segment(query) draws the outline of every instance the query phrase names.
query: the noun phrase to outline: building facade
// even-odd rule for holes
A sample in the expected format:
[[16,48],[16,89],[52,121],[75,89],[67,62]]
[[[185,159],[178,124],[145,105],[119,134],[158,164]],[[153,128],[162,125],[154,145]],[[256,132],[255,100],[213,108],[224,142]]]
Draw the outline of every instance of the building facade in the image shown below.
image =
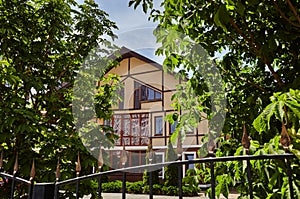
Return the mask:
[[[156,158],[156,162],[165,162],[166,156],[166,150],[170,137],[174,131],[177,123],[172,124],[165,120],[166,116],[174,113],[174,108],[170,105],[174,102],[170,99],[176,90],[176,86],[184,80],[174,78],[175,74],[164,72],[161,65],[139,54],[124,47],[120,49],[121,58],[119,61],[119,65],[108,70],[107,74],[116,74],[120,76],[120,81],[122,84],[122,88],[119,93],[123,100],[115,106],[113,106],[113,115],[111,121],[104,121],[105,125],[110,125],[113,129],[115,134],[120,137],[115,143],[115,147],[107,151],[110,155],[111,167],[115,169],[122,167],[120,157],[124,145],[128,155],[126,166],[136,166],[146,164],[146,151],[149,143],[152,143]],[[208,124],[205,120],[200,122],[197,128],[190,132],[186,132],[186,137],[182,144],[183,151],[182,156],[183,160],[196,158],[197,151],[201,145],[201,139],[207,132]],[[134,179],[142,178],[138,170]],[[163,179],[163,170],[159,175]],[[175,151],[177,145],[174,143]],[[188,167],[192,168],[193,164]]]

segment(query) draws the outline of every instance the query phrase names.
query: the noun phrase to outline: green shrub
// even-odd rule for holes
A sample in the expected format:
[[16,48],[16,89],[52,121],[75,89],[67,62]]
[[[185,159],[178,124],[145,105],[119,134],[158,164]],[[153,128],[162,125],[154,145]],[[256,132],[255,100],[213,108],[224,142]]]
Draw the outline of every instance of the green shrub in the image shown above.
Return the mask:
[[[163,194],[162,187],[160,184],[153,184],[153,194],[158,195],[159,195]],[[147,195],[150,191],[149,185],[147,185],[143,187],[143,193],[147,193]]]
[[193,186],[184,186],[182,187],[183,195],[186,196],[197,196],[200,191],[200,188]]
[[122,190],[122,181],[118,180],[110,182],[102,183],[102,190],[103,192],[116,193],[120,193]]
[[163,186],[163,189],[162,187],[163,194],[168,195],[174,196],[178,195],[178,187],[176,186]]
[[138,194],[143,193],[143,188],[144,186],[142,181],[139,181],[135,182],[126,184],[126,188],[128,193],[133,193]]
[[[140,194],[144,193],[148,194],[149,192],[149,185],[144,186],[142,181],[138,181],[136,182],[126,182],[126,191],[127,193]],[[174,196],[178,195],[178,187],[176,186],[163,186],[158,184],[154,184],[153,187],[153,194],[158,195],[170,195]],[[114,181],[105,183],[102,183],[102,191],[105,192],[116,193],[120,193],[122,190],[122,181],[118,180]],[[182,187],[183,195],[186,196],[197,196],[200,190],[198,187],[192,186],[184,186]]]
[[158,184],[154,184],[153,187],[153,193],[157,195],[161,195],[163,193],[162,188],[162,186]]

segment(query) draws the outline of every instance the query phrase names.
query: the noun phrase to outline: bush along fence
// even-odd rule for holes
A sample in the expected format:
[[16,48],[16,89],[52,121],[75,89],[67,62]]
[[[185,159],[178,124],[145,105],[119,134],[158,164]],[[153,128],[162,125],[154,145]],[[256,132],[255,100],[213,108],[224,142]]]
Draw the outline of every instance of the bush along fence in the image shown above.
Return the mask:
[[[56,181],[51,183],[34,183],[35,171],[35,164],[33,160],[29,181],[17,176],[18,170],[18,155],[16,157],[13,174],[11,175],[4,171],[3,166],[3,150],[0,159],[0,177],[5,181],[2,183],[10,184],[9,189],[6,193],[9,193],[6,198],[12,198],[45,199],[52,198],[57,199],[64,191],[62,186],[69,185],[74,186],[74,197],[79,199],[80,193],[79,187],[82,181],[93,179],[98,182],[97,198],[102,198],[102,180],[104,176],[113,175],[122,172],[122,183],[121,190],[122,199],[126,199],[126,173],[138,170],[148,170],[149,179],[149,199],[153,199],[153,173],[157,170],[163,167],[176,166],[178,171],[178,188],[177,193],[179,199],[183,199],[183,182],[182,178],[183,174],[183,165],[187,166],[191,164],[206,164],[208,167],[210,178],[209,182],[210,186],[210,192],[209,197],[215,199],[216,197],[216,188],[218,185],[215,174],[216,164],[220,163],[237,162],[242,162],[246,164],[247,181],[248,191],[247,195],[252,199],[254,198],[253,189],[253,166],[251,169],[251,163],[258,161],[267,160],[281,161],[285,163],[285,171],[283,171],[287,178],[289,197],[292,199],[299,197],[294,189],[295,185],[293,177],[293,171],[291,167],[291,160],[296,158],[295,154],[288,153],[287,148],[288,147],[285,141],[286,137],[282,136],[280,140],[281,145],[286,149],[286,152],[282,154],[249,155],[250,141],[247,136],[243,136],[242,144],[246,152],[246,155],[219,157],[215,157],[214,151],[209,151],[209,157],[200,159],[167,162],[156,164],[152,164],[152,159],[149,159],[148,164],[134,167],[125,167],[127,160],[126,151],[124,146],[120,158],[123,167],[124,168],[106,171],[101,171],[103,164],[102,151],[100,150],[98,161],[98,173],[80,176],[81,168],[79,153],[76,165],[76,177],[66,180],[60,181],[60,169],[59,160],[56,169]],[[0,185],[0,190],[5,187]],[[211,146],[209,148],[214,149]]]

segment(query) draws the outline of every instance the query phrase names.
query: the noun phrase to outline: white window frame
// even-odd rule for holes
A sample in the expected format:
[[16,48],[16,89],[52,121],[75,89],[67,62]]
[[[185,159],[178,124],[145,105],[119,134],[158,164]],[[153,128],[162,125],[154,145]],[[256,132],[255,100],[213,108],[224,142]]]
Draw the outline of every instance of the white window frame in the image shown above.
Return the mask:
[[[156,155],[161,155],[162,157],[162,163],[166,162],[165,161],[165,153],[163,152],[155,152]],[[164,179],[164,167],[162,167],[162,176],[159,176],[159,178]]]
[[[164,117],[161,115],[155,115],[154,118],[154,135],[161,136],[162,136],[164,132],[163,133],[164,123]],[[158,133],[156,132],[158,124],[156,121],[156,119],[159,119],[157,118],[161,118],[161,130],[160,128],[161,133]]]
[[[187,160],[186,157],[186,155],[191,155],[191,153],[194,157],[194,160],[197,156],[196,157],[196,152],[191,152],[193,151],[189,152],[183,152],[182,155],[182,160]],[[183,168],[183,177],[185,177],[185,174],[186,166],[184,163]]]

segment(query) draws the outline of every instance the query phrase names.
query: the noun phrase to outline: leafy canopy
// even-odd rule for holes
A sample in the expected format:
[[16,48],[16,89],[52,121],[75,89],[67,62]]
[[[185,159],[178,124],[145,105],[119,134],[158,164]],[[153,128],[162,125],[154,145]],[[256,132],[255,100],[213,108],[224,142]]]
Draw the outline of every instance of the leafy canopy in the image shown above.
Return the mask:
[[[76,155],[78,150],[85,161],[81,163],[82,169],[82,174],[90,172],[88,168],[95,163],[95,158],[91,157],[83,145],[75,129],[72,114],[72,88],[78,71],[83,61],[90,51],[99,44],[105,46],[109,44],[104,37],[115,37],[112,30],[117,28],[115,23],[109,20],[107,13],[99,9],[98,5],[92,0],[85,0],[82,5],[73,0],[1,0],[0,5],[0,83],[0,144],[5,156],[5,171],[12,172],[14,157],[19,153],[20,174],[28,179],[32,160],[35,159],[36,171],[36,180],[40,182],[55,181],[55,176],[54,172],[58,157],[60,157],[61,169],[61,179],[69,178],[75,175],[75,165]],[[92,193],[91,186],[85,186],[91,182],[87,182],[81,187],[84,192]],[[107,104],[103,104],[104,109],[108,108]]]
[[[220,156],[229,155],[240,155],[243,150],[241,145],[242,135],[242,126],[245,125],[251,138],[250,154],[283,153],[282,147],[279,143],[280,139],[280,131],[287,132],[291,139],[289,150],[299,157],[299,94],[300,80],[300,51],[299,47],[300,41],[300,0],[261,1],[255,0],[242,1],[222,0],[205,1],[201,0],[163,0],[159,9],[155,8],[152,0],[131,0],[129,5],[136,7],[141,4],[145,12],[150,12],[150,19],[160,22],[155,32],[157,40],[162,46],[155,51],[166,56],[164,68],[170,70],[181,68],[180,74],[185,74],[191,71],[192,75],[187,84],[192,88],[196,97],[192,99],[183,97],[184,90],[179,91],[174,98],[178,97],[175,107],[178,109],[187,107],[191,110],[190,115],[185,115],[178,118],[181,124],[190,122],[195,123],[196,116],[191,113],[205,111],[208,119],[212,118],[212,111],[215,107],[211,106],[212,98],[208,83],[204,81],[204,77],[209,76],[216,77],[214,72],[204,73],[197,66],[189,64],[180,53],[185,50],[187,38],[202,46],[211,57],[213,57],[221,75],[225,91],[227,104],[225,109],[226,115],[222,136],[218,138],[220,145],[216,155]],[[254,196],[260,198],[283,198],[290,197],[287,178],[285,174],[285,161],[258,161],[251,164]],[[228,195],[228,186],[235,186],[241,195],[246,197],[248,192],[246,182],[245,164],[234,163],[222,164],[218,165],[216,177],[218,183],[217,194]],[[299,173],[296,169],[299,165],[299,160],[294,160],[291,164],[294,169],[293,179],[294,195],[299,195]],[[178,38],[178,33],[187,36]],[[168,34],[162,34],[163,30]],[[210,175],[206,173],[205,178]],[[180,121],[183,117],[185,121]]]

